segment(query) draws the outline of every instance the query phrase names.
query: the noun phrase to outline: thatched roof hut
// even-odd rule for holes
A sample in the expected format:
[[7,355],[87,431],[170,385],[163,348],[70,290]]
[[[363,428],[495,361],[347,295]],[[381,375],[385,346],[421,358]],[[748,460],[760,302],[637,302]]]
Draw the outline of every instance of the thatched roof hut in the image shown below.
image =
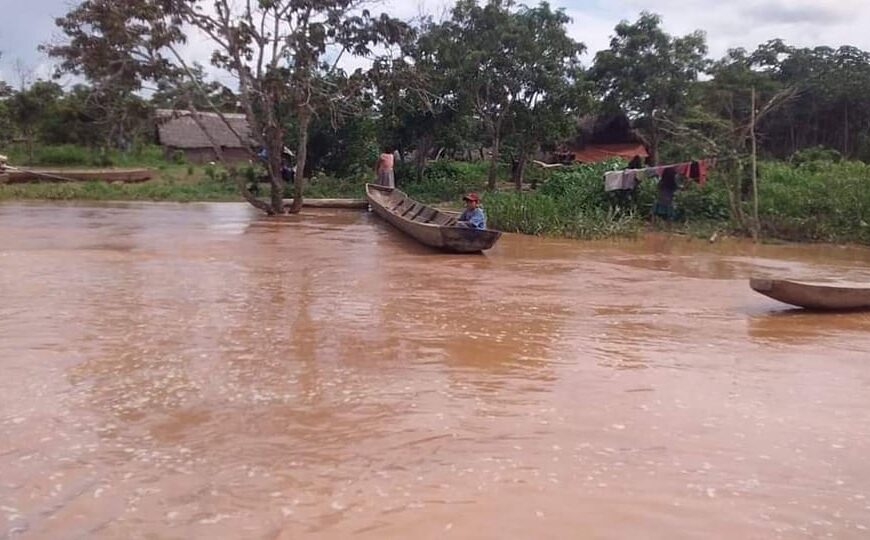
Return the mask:
[[638,156],[645,158],[649,156],[647,140],[637,130],[633,128],[629,119],[623,112],[611,114],[589,115],[579,119],[577,123],[577,134],[575,138],[560,146],[555,153],[555,158],[560,161],[592,162],[601,161],[614,157],[621,157],[628,159]]
[[225,158],[234,161],[243,161],[249,159],[249,148],[255,144],[252,139],[250,126],[245,115],[227,113],[223,115],[226,122],[216,113],[197,112],[198,121],[194,119],[192,111],[162,109],[155,111],[158,143],[164,147],[169,156],[181,151],[189,161],[200,163],[217,159],[212,141],[220,147]]

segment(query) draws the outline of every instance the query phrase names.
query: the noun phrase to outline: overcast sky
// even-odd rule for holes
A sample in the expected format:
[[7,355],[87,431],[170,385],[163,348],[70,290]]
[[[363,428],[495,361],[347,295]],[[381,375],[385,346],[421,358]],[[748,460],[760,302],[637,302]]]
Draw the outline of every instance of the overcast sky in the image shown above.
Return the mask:
[[[590,51],[585,58],[587,64],[591,63],[595,51],[606,48],[615,25],[622,19],[635,20],[642,9],[662,15],[667,32],[681,35],[699,29],[706,32],[711,56],[719,57],[732,47],[752,48],[765,41],[778,37],[790,44],[801,46],[830,45],[853,45],[870,51],[870,0],[552,0],[551,5],[564,7],[574,20],[570,30],[574,38],[585,43]],[[38,77],[49,74],[49,62],[35,49],[39,44],[49,41],[55,33],[54,18],[63,14],[75,0],[0,0],[0,53],[0,78],[17,85],[16,60],[34,70]],[[451,0],[385,0],[382,9],[397,17],[410,18],[422,12],[437,14],[442,13],[452,4]],[[191,53],[206,62],[205,47],[192,44]]]

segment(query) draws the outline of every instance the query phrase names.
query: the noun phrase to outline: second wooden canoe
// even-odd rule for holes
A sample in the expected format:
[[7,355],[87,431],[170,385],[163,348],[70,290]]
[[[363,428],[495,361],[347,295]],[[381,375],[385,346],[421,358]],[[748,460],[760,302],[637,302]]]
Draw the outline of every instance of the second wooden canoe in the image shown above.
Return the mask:
[[153,177],[153,171],[147,168],[121,169],[10,169],[6,171],[7,177],[6,182],[11,183],[46,182],[73,182],[98,181],[132,183],[148,181]]
[[801,281],[768,279],[750,279],[750,287],[759,293],[784,303],[804,308],[818,310],[853,310],[870,309],[870,284],[850,283],[805,282]]
[[501,232],[487,229],[482,230],[456,226],[458,214],[433,208],[412,199],[400,190],[367,183],[366,188],[367,200],[375,213],[399,229],[423,244],[438,249],[459,253],[477,253],[491,248],[501,236]]

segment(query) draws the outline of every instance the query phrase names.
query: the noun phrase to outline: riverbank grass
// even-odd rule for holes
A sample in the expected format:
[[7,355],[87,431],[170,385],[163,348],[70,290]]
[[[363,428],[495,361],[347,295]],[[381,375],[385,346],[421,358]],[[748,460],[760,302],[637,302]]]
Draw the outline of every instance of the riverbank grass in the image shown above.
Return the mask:
[[[729,196],[723,172],[715,169],[705,186],[692,184],[677,193],[675,200],[678,216],[674,222],[650,224],[650,217],[657,194],[655,182],[645,182],[631,198],[622,199],[603,190],[603,172],[625,165],[620,161],[568,167],[544,172],[537,169],[539,189],[515,192],[510,185],[501,184],[498,192],[486,192],[487,163],[432,162],[419,180],[412,167],[399,164],[396,183],[413,198],[430,204],[458,208],[463,194],[472,191],[481,192],[490,227],[508,232],[577,238],[632,237],[645,230],[663,230],[708,238],[716,233],[747,236],[746,226],[732,222]],[[762,238],[773,240],[870,244],[870,165],[859,162],[810,161],[796,165],[780,162],[763,162],[760,167],[759,212]],[[122,162],[124,166],[148,166],[156,170],[154,180],[133,184],[97,182],[64,183],[0,184],[0,200],[195,201],[240,201],[236,184],[220,167],[168,162],[150,152],[146,163]],[[339,178],[317,175],[306,183],[307,198],[363,198],[367,177]],[[751,215],[751,202],[743,201],[744,215]],[[500,170],[500,178],[508,177],[508,170]],[[254,169],[242,172],[253,178]]]

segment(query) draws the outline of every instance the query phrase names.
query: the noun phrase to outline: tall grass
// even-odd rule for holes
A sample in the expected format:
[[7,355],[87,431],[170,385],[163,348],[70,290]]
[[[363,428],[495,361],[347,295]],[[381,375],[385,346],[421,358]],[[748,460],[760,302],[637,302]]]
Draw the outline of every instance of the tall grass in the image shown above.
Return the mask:
[[764,163],[761,169],[761,180],[759,184],[759,209],[762,231],[765,236],[792,240],[870,243],[870,165],[860,162],[844,162],[816,161],[794,166],[783,163]]
[[100,167],[117,166],[121,167],[146,166],[157,168],[168,165],[165,159],[163,149],[155,145],[138,145],[127,151],[112,149],[106,151],[96,148],[91,148],[75,145],[35,145],[33,151],[33,160],[31,160],[25,144],[11,144],[1,152],[7,154],[10,164],[17,166],[53,166],[76,167]]
[[416,180],[412,175],[404,174],[402,170],[397,171],[397,181],[401,189],[407,192],[410,196],[423,202],[431,203],[438,202],[452,202],[461,203],[461,196],[471,191],[479,191],[486,186],[486,179],[488,168],[488,163],[482,162],[468,162],[436,161],[429,164],[426,169],[422,180]]
[[501,193],[486,195],[484,202],[490,227],[505,231],[536,235],[558,236],[589,239],[619,236],[633,236],[639,232],[642,224],[636,212],[613,207],[589,207],[575,206],[565,199],[559,199],[538,193]]
[[240,199],[235,185],[210,181],[203,181],[192,183],[175,183],[160,181],[152,181],[134,184],[111,184],[103,182],[94,182],[66,183],[14,184],[0,185],[0,200],[91,200],[104,201],[115,200],[192,202],[197,201],[226,201]]
[[483,198],[490,226],[501,230],[529,234],[562,236],[578,238],[599,238],[613,236],[629,236],[637,234],[642,224],[635,204],[621,206],[604,191],[602,181],[604,173],[619,164],[613,161],[599,164],[575,166],[552,174],[538,191],[530,193],[507,192],[501,193],[489,193]]

